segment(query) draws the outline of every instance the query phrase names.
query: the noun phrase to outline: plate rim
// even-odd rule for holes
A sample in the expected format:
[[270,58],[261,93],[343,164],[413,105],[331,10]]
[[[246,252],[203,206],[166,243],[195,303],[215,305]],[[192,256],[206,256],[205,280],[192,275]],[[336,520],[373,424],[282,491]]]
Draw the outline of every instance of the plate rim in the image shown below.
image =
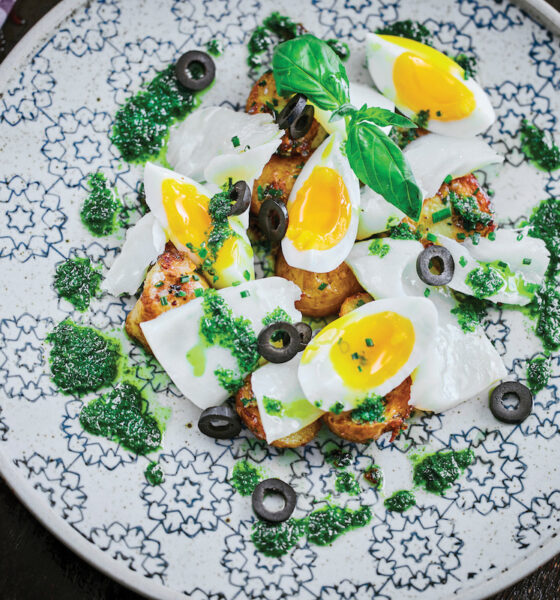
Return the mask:
[[[33,492],[23,476],[2,451],[0,446],[0,475],[14,495],[47,530],[88,564],[110,578],[146,598],[158,600],[184,600],[193,596],[186,593],[173,590],[121,565],[89,541],[60,517],[52,518],[52,511],[39,495]],[[483,600],[510,587],[542,566],[560,552],[560,536],[556,536],[539,545],[530,555],[506,567],[495,577],[485,579],[455,594],[455,600]],[[0,65],[0,81],[8,82],[11,76],[16,72],[17,66],[41,44],[45,42],[50,32],[75,11],[87,4],[88,0],[63,0],[36,23],[11,50]],[[544,0],[509,0],[514,4],[526,11],[544,27],[560,36],[560,12]],[[57,526],[61,520],[64,527]],[[0,88],[0,96],[5,89]]]

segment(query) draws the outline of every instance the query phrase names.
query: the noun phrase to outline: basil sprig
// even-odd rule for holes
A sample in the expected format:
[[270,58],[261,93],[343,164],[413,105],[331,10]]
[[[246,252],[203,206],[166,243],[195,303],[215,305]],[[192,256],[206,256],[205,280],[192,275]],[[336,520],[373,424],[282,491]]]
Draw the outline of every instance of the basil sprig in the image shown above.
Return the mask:
[[350,165],[358,178],[416,222],[420,217],[423,195],[401,150],[380,128],[387,126],[407,128],[417,127],[411,121],[386,109],[363,106],[357,110],[350,104],[348,79],[342,62],[327,44],[314,36],[307,34],[276,46],[273,57],[273,70],[277,89],[281,94],[302,93],[320,109],[333,111],[332,119],[345,118],[347,135],[346,152]]

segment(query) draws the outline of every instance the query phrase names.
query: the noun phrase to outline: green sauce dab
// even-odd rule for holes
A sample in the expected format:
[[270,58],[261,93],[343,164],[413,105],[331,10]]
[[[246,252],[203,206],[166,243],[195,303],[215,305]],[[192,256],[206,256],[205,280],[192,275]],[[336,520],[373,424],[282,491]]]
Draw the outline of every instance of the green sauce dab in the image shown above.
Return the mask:
[[523,119],[520,132],[521,133],[522,149],[527,158],[531,161],[538,167],[546,171],[553,171],[560,168],[560,149],[551,141],[549,146],[545,138],[545,132],[535,125],[530,123],[525,119]]
[[161,445],[162,435],[158,424],[155,418],[149,411],[148,403],[138,388],[127,382],[118,384],[108,393],[84,406],[80,413],[80,423],[85,430],[95,435],[99,435],[118,442],[124,447],[138,454],[146,454],[155,450]]
[[106,177],[101,173],[96,173],[89,176],[88,181],[90,192],[84,201],[80,216],[83,224],[92,234],[99,237],[109,235],[115,231],[116,227],[116,218],[122,206],[111,189],[108,187]]
[[59,295],[69,301],[77,310],[84,311],[89,307],[91,299],[95,296],[98,291],[102,276],[100,272],[92,267],[89,258],[76,258],[67,260],[56,268],[54,280],[54,285]]
[[416,505],[416,499],[413,492],[406,490],[401,490],[395,492],[383,502],[387,510],[393,512],[398,512],[402,513]]
[[230,482],[232,486],[237,490],[240,495],[245,496],[250,496],[256,487],[262,479],[261,471],[256,467],[252,465],[246,460],[242,460],[237,462],[234,467]]
[[160,485],[164,480],[164,476],[162,468],[159,463],[154,461],[149,464],[144,473],[146,479],[150,485],[155,486]]
[[427,491],[436,494],[443,495],[452,485],[474,461],[475,456],[472,450],[467,448],[460,451],[437,452],[422,458],[414,465],[413,479],[415,484],[421,486]]
[[384,413],[385,409],[385,402],[383,398],[374,394],[365,398],[365,399],[361,401],[358,407],[351,412],[351,419],[358,423],[366,423],[381,422],[385,421]]
[[262,25],[257,27],[253,32],[249,40],[248,45],[249,55],[247,61],[249,66],[253,69],[260,67],[263,62],[262,55],[274,45],[294,38],[304,33],[303,28],[293,21],[288,16],[284,16],[277,12],[273,12],[272,14],[265,18]]
[[424,44],[431,45],[432,43],[432,34],[426,26],[418,22],[407,19],[408,20],[399,21],[376,30],[376,33],[382,35],[391,35],[411,39]]
[[528,362],[527,371],[527,383],[529,388],[536,393],[546,388],[551,374],[550,361],[549,357],[537,357]]
[[335,483],[335,490],[340,493],[346,493],[350,495],[356,495],[360,494],[361,490],[360,486],[355,476],[351,473],[343,469],[337,476]]
[[69,320],[64,320],[46,338],[52,346],[49,358],[53,381],[61,391],[80,396],[97,390],[110,384],[117,378],[122,362],[121,348],[117,340],[101,334],[92,328],[79,326]]

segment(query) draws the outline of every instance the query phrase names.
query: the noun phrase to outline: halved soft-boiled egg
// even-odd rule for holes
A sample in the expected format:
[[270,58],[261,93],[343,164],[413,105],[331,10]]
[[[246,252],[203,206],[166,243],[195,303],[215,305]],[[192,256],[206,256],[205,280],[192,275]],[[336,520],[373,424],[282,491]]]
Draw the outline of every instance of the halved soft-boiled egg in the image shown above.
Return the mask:
[[202,296],[141,324],[142,330],[155,357],[182,393],[197,406],[203,409],[223,402],[241,386],[244,376],[257,368],[258,361],[257,338],[261,330],[280,316],[280,320],[301,321],[301,313],[293,306],[302,294],[298,286],[280,277],[270,277],[219,290],[207,289]]
[[319,408],[339,412],[356,408],[370,395],[384,396],[407,378],[423,359],[437,327],[437,313],[432,303],[424,298],[408,298],[402,297],[373,302],[362,306],[329,324],[314,337],[304,351],[298,372],[299,382],[308,400]]
[[381,93],[395,103],[398,109],[409,118],[413,118],[422,111],[429,111],[429,117],[426,128],[431,131],[445,135],[461,137],[471,137],[487,129],[495,121],[495,114],[488,96],[477,82],[471,78],[466,79],[464,70],[452,59],[431,47],[416,41],[400,37],[370,33],[367,37],[366,44],[368,67],[374,81]]
[[144,184],[147,204],[166,232],[168,237],[178,249],[188,252],[196,264],[201,266],[211,284],[217,289],[248,280],[254,279],[253,252],[244,227],[239,217],[232,216],[227,219],[227,228],[221,228],[221,239],[219,244],[212,243],[212,234],[215,224],[209,210],[212,195],[206,187],[189,178],[149,162],[144,169]]
[[290,266],[318,273],[324,273],[336,269],[344,260],[350,251],[355,240],[358,226],[360,193],[358,180],[341,150],[341,138],[335,134],[330,136],[317,148],[300,173],[289,196],[287,207],[289,218],[286,234],[282,241],[282,251],[285,259]]
[[[385,109],[394,112],[395,106],[393,102],[375,90],[372,86],[355,82],[349,82],[349,89],[350,103],[359,110],[364,104],[370,107],[376,107]],[[314,111],[315,118],[329,134],[338,133],[344,138],[346,136],[345,119],[341,118],[330,122],[332,111],[319,109],[316,105]],[[389,133],[391,126],[381,128],[385,133]]]
[[432,338],[422,360],[413,373],[410,404],[424,410],[442,412],[485,391],[495,382],[505,376],[507,372],[500,356],[479,325],[474,322],[460,322],[462,312],[457,311],[457,303],[447,286],[428,286],[419,278],[416,269],[416,259],[424,247],[419,241],[383,238],[356,244],[346,261],[363,287],[375,298],[401,298],[424,297],[432,304],[438,315],[438,325],[432,332]]
[[322,416],[323,412],[308,401],[299,383],[297,375],[301,357],[301,352],[289,361],[279,364],[268,363],[255,371],[251,377],[251,386],[258,405],[260,415],[267,442],[271,443],[279,439],[296,433]]

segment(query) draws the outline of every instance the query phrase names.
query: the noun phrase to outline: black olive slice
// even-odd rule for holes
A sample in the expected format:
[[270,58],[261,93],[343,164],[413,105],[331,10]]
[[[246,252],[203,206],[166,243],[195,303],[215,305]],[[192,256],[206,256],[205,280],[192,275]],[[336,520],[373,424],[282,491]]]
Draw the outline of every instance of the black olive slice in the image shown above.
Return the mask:
[[215,77],[215,65],[213,60],[207,53],[200,51],[194,50],[184,53],[178,60],[175,66],[175,74],[180,84],[187,89],[193,91],[200,91],[206,89],[213,81]]
[[311,327],[307,323],[303,322],[299,322],[294,325],[298,331],[300,335],[300,350],[304,350],[305,348],[311,340],[313,336],[313,332]]
[[[437,245],[431,245],[424,249],[418,256],[416,264],[417,273],[420,279],[425,283],[429,285],[436,286],[446,285],[452,280],[455,266],[452,254],[445,247]],[[439,268],[439,273],[432,272],[431,267]]]
[[[252,504],[255,514],[261,519],[273,523],[279,523],[285,521],[290,518],[296,505],[296,494],[294,490],[290,485],[279,479],[275,478],[270,478],[259,483],[255,488],[252,495]],[[266,495],[275,495],[279,496],[283,499],[284,503],[283,507],[275,511],[270,510],[265,507],[264,502]]]
[[279,321],[271,324],[264,328],[260,333],[257,340],[259,354],[268,361],[272,363],[283,363],[288,361],[294,357],[301,349],[301,336],[299,331],[293,324],[283,321]]
[[288,129],[288,132],[291,138],[291,139],[295,140],[305,136],[311,127],[314,117],[314,107],[308,104],[304,109],[302,113],[296,120]]
[[[533,396],[530,390],[524,385],[519,382],[513,381],[500,383],[492,392],[490,398],[490,409],[495,418],[502,422],[510,424],[518,424],[525,420],[531,413],[533,405]],[[507,400],[508,396],[513,396],[517,401],[517,406],[514,408],[508,408],[505,403]]]
[[239,180],[233,185],[230,191],[230,198],[233,203],[229,212],[229,216],[234,216],[243,214],[251,204],[251,190],[246,182],[242,180]]
[[302,94],[296,94],[290,98],[290,99],[283,109],[278,115],[276,120],[277,124],[280,129],[288,129],[302,114],[307,104],[307,97]]
[[266,238],[273,242],[278,242],[284,238],[288,225],[288,212],[284,203],[272,198],[268,198],[262,203],[258,217],[258,222],[259,228]]
[[220,406],[210,407],[204,410],[199,417],[198,426],[200,431],[207,436],[217,439],[230,439],[235,437],[241,432],[241,421],[235,410],[230,405],[222,405]]

